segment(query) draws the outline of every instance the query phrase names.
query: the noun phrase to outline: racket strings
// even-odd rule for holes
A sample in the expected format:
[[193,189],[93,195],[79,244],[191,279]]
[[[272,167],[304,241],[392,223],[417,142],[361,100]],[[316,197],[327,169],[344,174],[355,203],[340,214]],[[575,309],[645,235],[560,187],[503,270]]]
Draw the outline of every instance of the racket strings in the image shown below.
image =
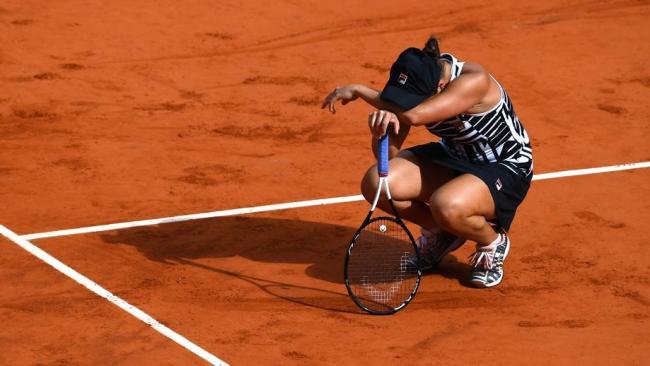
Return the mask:
[[413,245],[407,233],[401,225],[391,218],[379,218],[372,221],[363,228],[358,237],[350,254],[348,266],[348,278],[351,289],[359,302],[369,309],[379,312],[386,312],[402,306],[412,295],[418,284],[417,259]]

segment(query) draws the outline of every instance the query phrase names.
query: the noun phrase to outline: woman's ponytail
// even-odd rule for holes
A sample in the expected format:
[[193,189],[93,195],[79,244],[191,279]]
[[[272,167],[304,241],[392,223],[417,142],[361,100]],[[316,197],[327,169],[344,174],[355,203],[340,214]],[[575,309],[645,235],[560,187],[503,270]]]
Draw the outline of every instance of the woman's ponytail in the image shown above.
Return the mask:
[[431,57],[435,60],[436,60],[437,62],[440,57],[440,52],[438,42],[438,38],[433,35],[432,34],[426,42],[422,50],[423,52]]

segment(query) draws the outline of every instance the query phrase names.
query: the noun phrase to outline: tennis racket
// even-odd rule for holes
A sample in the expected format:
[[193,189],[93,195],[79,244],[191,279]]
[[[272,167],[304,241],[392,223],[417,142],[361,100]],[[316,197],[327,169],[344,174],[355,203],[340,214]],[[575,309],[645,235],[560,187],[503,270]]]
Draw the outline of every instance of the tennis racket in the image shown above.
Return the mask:
[[[406,306],[416,294],[422,276],[419,267],[420,257],[413,237],[395,210],[388,184],[388,161],[389,139],[387,134],[378,141],[378,166],[379,184],[371,207],[364,221],[354,235],[348,247],[345,262],[345,282],[349,295],[356,305],[370,314],[383,315],[395,313]],[[384,188],[395,217],[384,216],[372,217]]]

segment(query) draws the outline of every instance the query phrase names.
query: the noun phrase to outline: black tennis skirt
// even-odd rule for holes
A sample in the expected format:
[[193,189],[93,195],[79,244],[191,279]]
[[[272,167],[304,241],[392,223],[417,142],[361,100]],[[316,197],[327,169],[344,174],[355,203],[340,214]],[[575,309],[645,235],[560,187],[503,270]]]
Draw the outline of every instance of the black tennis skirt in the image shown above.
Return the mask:
[[459,175],[467,173],[477,176],[488,186],[494,202],[496,211],[496,219],[494,223],[500,228],[507,232],[512,224],[517,208],[526,196],[532,180],[532,173],[527,177],[515,173],[500,163],[492,163],[480,164],[458,159],[451,156],[440,143],[433,142],[408,148],[417,158],[423,161],[430,161],[453,170]]

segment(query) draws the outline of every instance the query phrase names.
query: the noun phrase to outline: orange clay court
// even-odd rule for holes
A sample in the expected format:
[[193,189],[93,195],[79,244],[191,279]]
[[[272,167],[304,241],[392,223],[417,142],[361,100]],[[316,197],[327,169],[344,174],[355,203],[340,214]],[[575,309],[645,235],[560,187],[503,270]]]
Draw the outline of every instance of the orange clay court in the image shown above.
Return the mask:
[[[4,0],[0,4],[0,202],[0,365],[199,365],[207,362],[240,365],[643,365],[650,347],[650,248],[646,234],[650,213],[650,133],[649,1],[398,1],[128,1],[93,2]],[[373,162],[366,119],[371,108],[359,101],[340,108],[335,116],[319,108],[325,94],[344,82],[363,82],[381,89],[394,58],[404,47],[419,46],[432,32],[440,37],[442,50],[482,64],[506,87],[533,142],[536,175],[625,164],[624,170],[535,181],[511,228],[512,250],[505,264],[505,281],[495,289],[479,290],[467,286],[469,244],[446,257],[438,270],[425,276],[417,296],[407,308],[390,317],[365,315],[348,297],[343,281],[344,250],[370,205],[353,197],[348,202],[264,211],[259,206],[358,195],[360,178]],[[406,146],[432,139],[421,127],[412,131]],[[207,212],[219,217],[188,217],[168,224],[155,219]],[[57,232],[113,223],[128,223],[121,226]],[[249,206],[265,212],[225,211]]]

